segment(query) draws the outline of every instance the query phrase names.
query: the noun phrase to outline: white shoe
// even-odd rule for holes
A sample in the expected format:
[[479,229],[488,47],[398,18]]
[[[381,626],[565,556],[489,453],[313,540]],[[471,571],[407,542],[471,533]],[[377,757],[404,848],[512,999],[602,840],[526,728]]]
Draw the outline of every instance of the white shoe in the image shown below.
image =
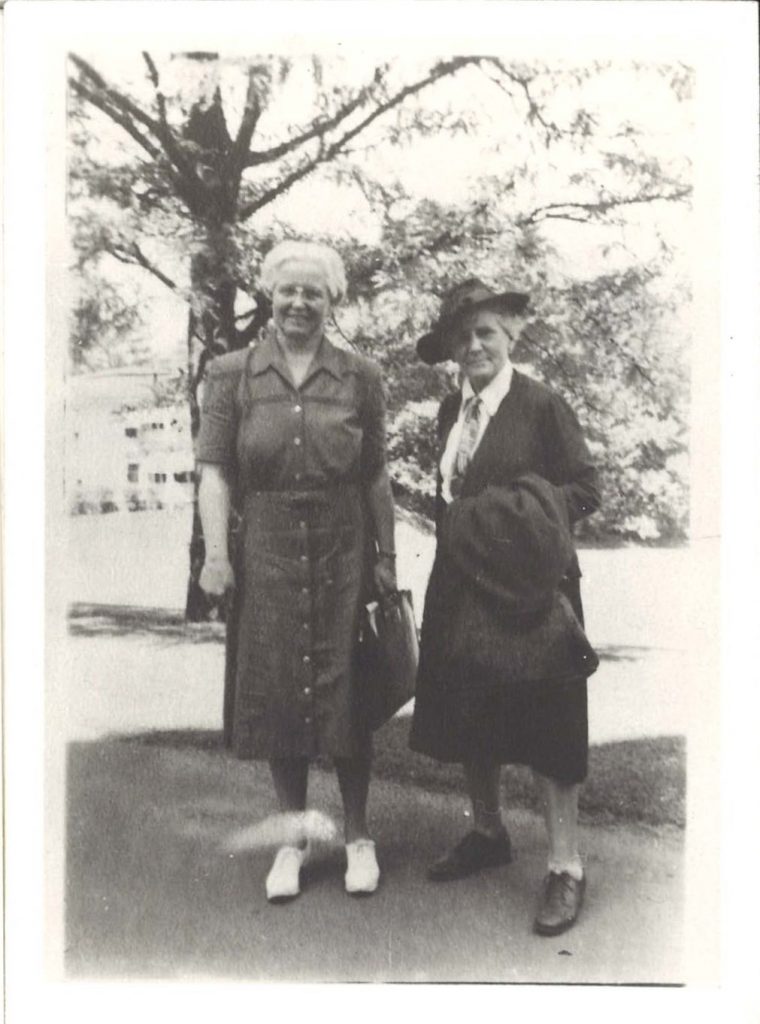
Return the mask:
[[373,840],[362,838],[346,845],[347,869],[345,876],[345,886],[346,892],[353,895],[368,894],[374,893],[378,886],[380,873],[375,854],[375,844]]
[[293,846],[282,846],[277,853],[271,869],[266,879],[266,893],[268,900],[273,902],[284,901],[294,898],[300,894],[300,870],[308,857],[308,846],[301,848]]

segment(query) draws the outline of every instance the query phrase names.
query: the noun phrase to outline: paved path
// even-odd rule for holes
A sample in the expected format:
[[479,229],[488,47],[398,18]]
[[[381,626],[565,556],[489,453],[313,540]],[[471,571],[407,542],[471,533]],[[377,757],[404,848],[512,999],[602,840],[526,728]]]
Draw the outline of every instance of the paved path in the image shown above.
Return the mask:
[[[286,906],[268,905],[262,888],[270,857],[269,852],[231,856],[220,852],[220,841],[230,830],[273,812],[272,795],[266,769],[213,752],[150,746],[135,740],[73,745],[69,763],[69,804],[67,965],[71,975],[88,977],[223,978],[312,981],[455,981],[601,983],[679,983],[682,915],[681,838],[675,831],[596,826],[582,831],[590,887],[586,906],[577,927],[563,936],[545,940],[531,934],[535,894],[544,868],[542,836],[538,818],[524,811],[510,815],[509,825],[517,855],[515,863],[454,884],[432,885],[424,879],[424,866],[466,827],[464,800],[379,781],[374,785],[371,810],[383,873],[381,888],[372,898],[355,900],[342,890],[343,856],[339,846],[318,847],[305,874],[302,897]],[[311,803],[339,819],[340,803],[334,776],[314,770],[311,777]]]

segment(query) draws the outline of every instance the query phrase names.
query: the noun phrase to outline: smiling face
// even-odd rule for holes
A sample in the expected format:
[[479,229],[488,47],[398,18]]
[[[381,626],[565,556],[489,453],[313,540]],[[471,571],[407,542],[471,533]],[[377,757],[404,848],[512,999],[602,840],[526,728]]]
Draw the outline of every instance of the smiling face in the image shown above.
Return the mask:
[[484,309],[471,313],[453,327],[450,352],[476,393],[491,382],[508,361],[514,344],[522,327],[522,320]]
[[330,310],[330,299],[322,270],[315,264],[307,261],[295,260],[282,264],[272,290],[273,321],[285,338],[296,343],[303,344],[321,335],[325,320]]

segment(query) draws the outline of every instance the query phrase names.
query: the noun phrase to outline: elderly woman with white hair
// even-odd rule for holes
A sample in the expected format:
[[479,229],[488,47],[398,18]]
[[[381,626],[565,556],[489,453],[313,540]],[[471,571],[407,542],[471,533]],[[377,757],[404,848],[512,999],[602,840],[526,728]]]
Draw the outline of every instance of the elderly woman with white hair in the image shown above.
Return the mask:
[[[305,810],[309,759],[325,754],[334,760],[344,806],[347,865],[344,888],[353,895],[374,892],[380,875],[366,817],[371,758],[371,733],[364,719],[355,664],[361,606],[374,594],[395,589],[394,504],[385,459],[384,400],[379,367],[366,358],[333,346],[324,335],[325,320],[346,292],[345,272],[339,255],[329,247],[307,242],[284,242],[271,249],[262,266],[260,286],[272,301],[272,320],[262,339],[249,349],[220,356],[210,364],[204,391],[198,459],[201,472],[200,507],[207,555],[200,582],[207,594],[222,595],[235,585],[239,610],[231,736],[232,750],[243,759],[268,759],[281,811],[296,812]],[[266,880],[266,894],[274,902],[291,899],[300,893],[300,871],[308,852],[307,837],[279,849]],[[242,516],[240,556],[234,573],[228,555],[227,532],[232,496]]]

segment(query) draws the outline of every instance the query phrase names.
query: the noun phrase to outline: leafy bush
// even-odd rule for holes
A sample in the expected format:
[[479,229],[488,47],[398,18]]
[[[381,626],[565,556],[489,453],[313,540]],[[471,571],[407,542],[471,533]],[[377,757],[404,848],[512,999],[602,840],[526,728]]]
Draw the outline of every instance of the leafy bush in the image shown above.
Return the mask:
[[416,218],[415,250],[410,252],[408,236],[391,226],[389,247],[373,253],[365,247],[347,247],[343,253],[355,291],[351,306],[340,315],[341,334],[383,367],[388,399],[390,469],[398,499],[414,509],[430,515],[435,486],[436,460],[436,411],[441,398],[458,384],[454,364],[427,368],[416,356],[415,343],[436,318],[439,297],[456,282],[475,274],[497,289],[504,285],[492,267],[524,265],[523,285],[531,292],[534,314],[512,354],[517,365],[564,396],[578,416],[600,472],[604,503],[598,513],[578,525],[580,538],[596,542],[675,543],[685,539],[688,528],[688,332],[682,324],[691,299],[687,286],[669,274],[667,260],[660,266],[635,265],[587,280],[560,279],[550,274],[553,252],[528,231],[494,231],[495,243],[472,248],[477,226],[460,210],[461,248],[430,254],[442,220],[449,235],[455,234],[450,209],[445,216],[428,201],[423,203],[430,238],[421,237],[422,216]]

